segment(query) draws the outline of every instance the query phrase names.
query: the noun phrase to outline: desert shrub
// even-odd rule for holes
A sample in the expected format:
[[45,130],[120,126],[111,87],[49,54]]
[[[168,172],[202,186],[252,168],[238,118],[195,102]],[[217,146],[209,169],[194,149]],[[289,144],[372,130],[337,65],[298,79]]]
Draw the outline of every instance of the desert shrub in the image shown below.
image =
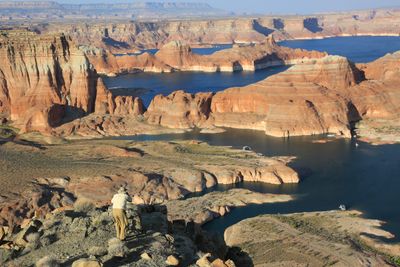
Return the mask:
[[99,246],[93,246],[95,247],[91,247],[88,251],[88,254],[92,256],[102,256],[106,255],[108,251],[107,252],[107,248]]
[[37,233],[31,233],[25,237],[28,242],[28,247],[31,249],[37,249],[40,245],[40,241],[39,243],[40,238],[40,234],[36,232]]
[[55,234],[51,234],[49,235],[44,236],[40,239],[40,243],[42,247],[45,247],[57,241],[57,238]]
[[76,212],[83,213],[87,213],[92,211],[95,209],[95,205],[87,199],[81,198],[74,203],[74,211]]
[[106,225],[108,225],[112,223],[112,217],[107,213],[102,213],[99,215],[94,217],[92,221],[92,225],[95,227],[100,227]]

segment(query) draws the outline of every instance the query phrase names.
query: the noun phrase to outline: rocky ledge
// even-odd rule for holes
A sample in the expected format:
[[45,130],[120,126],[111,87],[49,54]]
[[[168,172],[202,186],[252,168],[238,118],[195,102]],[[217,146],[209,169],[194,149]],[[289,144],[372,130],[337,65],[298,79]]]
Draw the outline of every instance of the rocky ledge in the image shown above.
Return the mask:
[[[300,179],[296,171],[286,165],[291,158],[268,158],[249,151],[236,150],[224,147],[215,147],[195,141],[191,142],[154,142],[148,143],[120,141],[76,141],[70,142],[54,141],[51,146],[39,142],[18,139],[0,146],[0,184],[2,188],[0,203],[0,223],[13,229],[21,225],[26,218],[30,218],[36,213],[43,215],[55,209],[71,206],[75,201],[88,201],[99,207],[107,205],[118,186],[125,185],[137,204],[154,204],[182,198],[190,193],[199,192],[219,184],[230,185],[245,181],[275,184],[292,183],[299,183]],[[250,198],[246,202],[251,203],[255,201]],[[232,206],[239,205],[234,202]]]
[[[97,209],[88,204],[84,205],[80,204],[69,210],[61,210],[50,213],[43,219],[33,218],[16,234],[0,233],[0,265],[8,267],[26,266],[49,267],[67,266],[80,267],[122,266],[168,266],[235,267],[234,261],[225,258],[227,249],[222,241],[209,243],[207,234],[189,224],[167,221],[167,210],[162,206],[137,206],[129,205],[127,213],[129,222],[126,241],[114,238],[115,232],[111,209]],[[207,254],[203,251],[202,247],[208,247]],[[218,259],[219,255],[224,255],[223,259]]]
[[398,259],[399,244],[383,243],[380,239],[390,240],[395,236],[379,228],[384,224],[380,221],[361,218],[361,212],[353,211],[333,211],[331,212],[319,212],[282,215],[266,215],[244,220],[226,230],[225,235],[226,244],[237,249],[232,249],[230,256],[238,266],[327,266],[392,266]]

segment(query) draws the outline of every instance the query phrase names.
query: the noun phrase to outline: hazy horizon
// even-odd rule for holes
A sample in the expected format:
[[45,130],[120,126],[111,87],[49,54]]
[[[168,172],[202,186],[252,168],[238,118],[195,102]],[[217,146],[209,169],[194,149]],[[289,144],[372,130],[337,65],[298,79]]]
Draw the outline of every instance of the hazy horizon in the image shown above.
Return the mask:
[[[338,0],[334,1],[328,0],[309,0],[305,1],[281,0],[279,2],[270,0],[249,0],[243,1],[221,0],[147,0],[118,0],[114,1],[110,0],[52,0],[59,3],[78,4],[101,3],[118,3],[141,2],[202,2],[207,3],[214,7],[228,11],[234,12],[239,14],[246,13],[280,14],[284,13],[289,14],[299,14],[325,12],[329,12],[353,10],[362,9],[379,8],[400,6],[399,0],[380,0],[379,2],[375,0]],[[22,0],[10,0],[13,1],[24,1]]]

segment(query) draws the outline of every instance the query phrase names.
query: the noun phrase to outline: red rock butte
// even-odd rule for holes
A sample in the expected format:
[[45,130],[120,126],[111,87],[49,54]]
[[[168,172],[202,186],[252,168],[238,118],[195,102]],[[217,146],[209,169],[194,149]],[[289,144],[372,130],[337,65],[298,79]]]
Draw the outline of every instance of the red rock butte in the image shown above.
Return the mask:
[[[141,101],[127,98],[113,97],[104,86],[101,80],[83,52],[79,50],[70,38],[62,34],[58,35],[42,35],[26,31],[2,31],[0,37],[0,113],[6,114],[22,132],[33,131],[49,132],[51,128],[60,124],[65,116],[78,117],[94,112],[131,114],[136,112],[140,113],[142,109],[140,105]],[[123,109],[121,105],[128,105]]]

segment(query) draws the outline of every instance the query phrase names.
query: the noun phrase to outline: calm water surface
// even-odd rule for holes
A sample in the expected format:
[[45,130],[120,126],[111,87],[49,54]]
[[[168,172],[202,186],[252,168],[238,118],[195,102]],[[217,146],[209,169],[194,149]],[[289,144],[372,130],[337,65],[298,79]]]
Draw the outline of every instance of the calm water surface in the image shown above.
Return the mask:
[[248,85],[263,80],[267,77],[287,69],[289,67],[277,67],[253,72],[241,72],[227,73],[221,72],[215,73],[193,72],[179,72],[159,74],[151,73],[146,73],[128,74],[115,77],[107,77],[103,78],[106,85],[110,90],[121,91],[125,94],[128,93],[134,96],[140,96],[147,107],[153,98],[159,94],[168,95],[174,91],[179,90],[183,90],[190,93],[205,92],[217,92],[232,87],[239,87]]
[[315,50],[323,52],[327,52],[332,55],[340,55],[348,58],[355,63],[364,63],[373,61],[383,56],[388,53],[392,53],[400,50],[400,37],[373,37],[367,36],[361,37],[337,37],[318,40],[296,40],[280,42],[280,45],[295,48],[300,48],[310,50]]
[[[205,225],[207,229],[221,232],[231,225],[241,220],[261,214],[268,214],[328,210],[337,209],[340,204],[344,204],[352,209],[363,211],[366,217],[379,219],[389,222],[385,225],[386,229],[400,236],[400,145],[374,146],[362,143],[357,149],[353,140],[338,140],[325,144],[312,144],[313,137],[283,139],[268,137],[259,132],[238,130],[229,130],[221,134],[208,134],[190,133],[175,135],[126,137],[122,139],[147,140],[185,140],[198,139],[214,145],[222,145],[238,147],[250,146],[256,151],[269,156],[294,156],[298,158],[290,165],[302,174],[302,182],[297,185],[274,186],[258,183],[244,183],[237,186],[261,192],[294,194],[298,197],[295,201],[277,204],[255,205],[234,209],[232,213]],[[242,86],[264,79],[270,75],[282,71],[285,67],[253,72],[225,73],[183,73],[161,74],[144,73],[120,76],[113,78],[106,78],[105,82],[109,88],[135,88],[128,91],[144,98],[147,105],[156,93],[168,94],[178,89],[193,93],[201,91],[218,91],[229,87]],[[322,40],[295,41],[283,42],[286,46],[319,50],[345,56],[356,62],[368,62],[389,53],[400,49],[400,37],[348,37],[346,38],[333,38]],[[212,190],[225,190],[230,187],[217,187]]]
[[[337,209],[341,203],[352,209],[356,209],[364,212],[366,217],[379,219],[389,222],[384,228],[400,235],[400,145],[377,146],[361,143],[359,147],[355,147],[355,141],[349,140],[337,140],[324,144],[315,144],[311,142],[322,137],[297,137],[288,139],[269,137],[260,132],[245,130],[235,130],[231,129],[221,134],[201,134],[196,132],[181,134],[150,136],[122,137],[118,139],[123,139],[143,141],[162,140],[170,141],[177,140],[201,140],[213,145],[231,146],[239,148],[250,146],[257,152],[262,153],[267,156],[294,156],[298,157],[290,165],[301,174],[302,180],[299,185],[286,185],[278,186],[259,183],[244,183],[234,186],[264,193],[278,193],[293,194],[297,196],[297,200],[286,203],[258,205],[253,205],[242,208],[234,209],[231,214],[207,224],[206,229],[222,232],[228,227],[244,219],[262,214],[287,213],[309,211],[323,211]],[[225,190],[231,187],[221,186],[211,190]]]

